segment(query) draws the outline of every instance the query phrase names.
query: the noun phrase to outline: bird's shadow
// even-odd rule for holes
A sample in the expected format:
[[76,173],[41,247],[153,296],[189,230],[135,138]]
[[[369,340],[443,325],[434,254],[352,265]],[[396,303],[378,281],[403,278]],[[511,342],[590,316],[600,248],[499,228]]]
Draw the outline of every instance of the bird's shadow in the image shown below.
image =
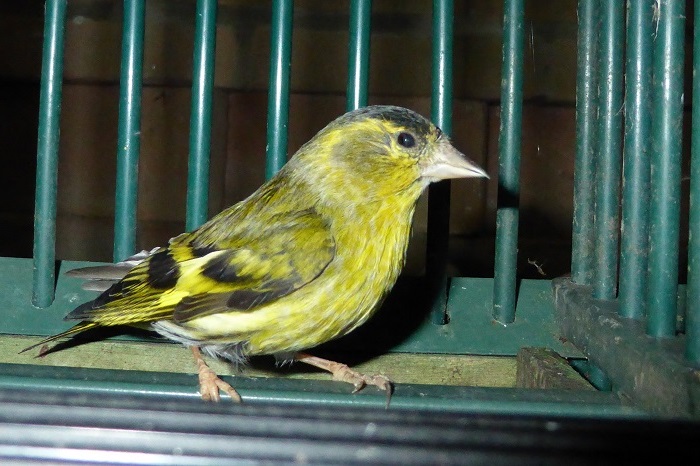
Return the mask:
[[430,306],[428,286],[425,277],[401,276],[379,310],[368,322],[351,333],[336,340],[323,344],[312,350],[313,354],[321,356],[329,355],[342,357],[342,362],[352,365],[360,363],[386,353],[409,337],[428,319]]
[[64,350],[80,346],[89,343],[102,341],[117,337],[122,337],[127,336],[137,341],[165,341],[155,333],[145,329],[123,326],[114,326],[112,327],[99,327],[86,330],[77,335],[65,340],[52,344],[48,343],[40,347],[38,353],[35,357],[39,358]]

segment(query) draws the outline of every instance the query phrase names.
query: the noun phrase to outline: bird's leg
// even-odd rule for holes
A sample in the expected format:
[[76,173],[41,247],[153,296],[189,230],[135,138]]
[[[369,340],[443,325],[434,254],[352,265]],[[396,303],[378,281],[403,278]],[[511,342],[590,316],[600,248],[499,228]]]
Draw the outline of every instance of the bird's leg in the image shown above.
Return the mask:
[[193,345],[191,349],[197,365],[199,382],[200,386],[199,390],[203,400],[216,402],[220,401],[220,390],[225,392],[236,402],[242,402],[241,398],[237,391],[232,386],[221,379],[217,375],[206,363],[201,354],[199,347]]
[[296,353],[294,357],[296,361],[303,362],[331,373],[334,380],[346,382],[354,385],[353,393],[357,392],[368,385],[373,385],[387,392],[387,406],[393,392],[393,384],[390,379],[382,375],[366,375],[350,369],[347,365],[314,356],[304,353]]

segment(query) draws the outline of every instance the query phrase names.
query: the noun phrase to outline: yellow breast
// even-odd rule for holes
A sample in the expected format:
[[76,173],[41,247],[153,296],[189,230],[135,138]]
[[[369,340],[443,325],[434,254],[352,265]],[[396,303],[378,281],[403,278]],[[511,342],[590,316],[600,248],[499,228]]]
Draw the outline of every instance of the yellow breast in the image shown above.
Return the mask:
[[391,211],[381,206],[364,206],[362,210],[347,216],[354,219],[352,225],[337,225],[333,232],[336,243],[336,256],[323,273],[311,283],[269,305],[249,313],[242,312],[222,313],[193,320],[186,325],[198,338],[221,342],[247,341],[246,350],[247,355],[270,354],[297,351],[315,346],[348,333],[362,324],[376,311],[378,305],[397,280],[404,263],[415,204],[404,206],[393,206]]

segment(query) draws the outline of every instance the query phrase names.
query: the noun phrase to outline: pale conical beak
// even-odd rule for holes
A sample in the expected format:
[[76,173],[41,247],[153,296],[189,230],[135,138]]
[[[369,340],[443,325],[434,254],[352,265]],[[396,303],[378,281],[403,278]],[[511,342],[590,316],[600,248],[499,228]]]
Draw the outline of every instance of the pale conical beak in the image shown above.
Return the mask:
[[454,147],[446,138],[439,142],[434,156],[428,164],[423,167],[421,173],[422,177],[431,181],[460,178],[482,177],[489,178],[486,172],[474,162],[457,150]]

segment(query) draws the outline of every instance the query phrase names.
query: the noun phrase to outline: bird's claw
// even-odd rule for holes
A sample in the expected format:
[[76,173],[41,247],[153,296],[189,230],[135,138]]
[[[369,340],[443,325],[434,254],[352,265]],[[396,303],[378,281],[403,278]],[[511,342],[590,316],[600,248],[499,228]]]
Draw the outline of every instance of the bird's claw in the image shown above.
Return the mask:
[[357,393],[368,385],[375,386],[382,390],[389,392],[393,392],[393,384],[390,379],[382,375],[377,374],[375,375],[368,375],[351,371],[355,373],[350,377],[354,378],[353,380],[337,379],[334,375],[333,379],[352,383],[355,387],[352,393]]
[[386,392],[387,396],[387,400],[386,407],[388,408],[394,389],[394,386],[390,379],[383,375],[366,375],[353,370],[345,364],[314,356],[304,353],[298,353],[294,356],[296,360],[313,366],[322,369],[331,373],[333,380],[349,383],[354,386],[353,394],[358,392],[368,385],[372,385]]
[[228,394],[234,402],[241,402],[241,398],[237,391],[229,384],[217,376],[213,371],[210,370],[205,372],[199,371],[200,395],[204,401],[208,401],[219,402],[221,398],[219,393],[222,391]]
[[240,403],[242,400],[237,391],[229,384],[221,379],[206,363],[201,356],[198,349],[193,346],[193,351],[198,369],[199,391],[202,398],[205,401],[220,402],[220,391],[223,391],[229,395],[234,402]]
[[390,399],[394,386],[390,379],[383,375],[378,374],[368,375],[360,373],[351,369],[346,364],[336,363],[337,365],[331,371],[333,379],[337,381],[347,382],[353,385],[354,387],[353,393],[357,393],[368,385],[376,386],[378,388],[387,392]]

